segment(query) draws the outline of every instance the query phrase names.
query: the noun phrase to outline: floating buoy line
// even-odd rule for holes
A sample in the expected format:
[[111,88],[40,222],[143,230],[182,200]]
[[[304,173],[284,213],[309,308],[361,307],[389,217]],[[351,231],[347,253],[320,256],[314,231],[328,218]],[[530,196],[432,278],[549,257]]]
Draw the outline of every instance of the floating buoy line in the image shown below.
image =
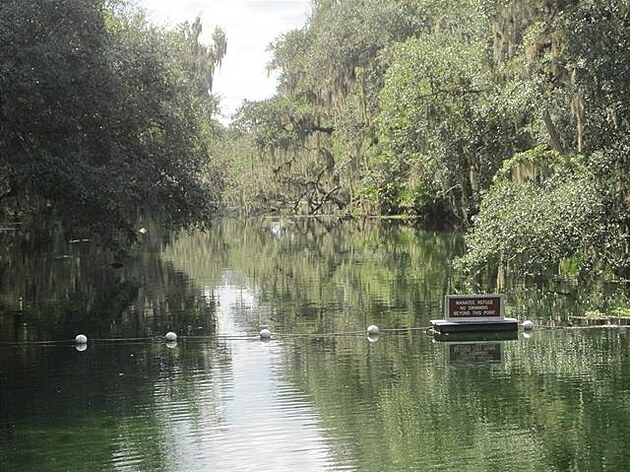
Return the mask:
[[[83,334],[78,334],[74,339],[38,341],[26,341],[8,342],[0,341],[0,346],[49,345],[55,345],[74,344],[77,349],[81,351],[87,349],[87,344],[98,343],[155,343],[164,341],[168,347],[175,347],[178,340],[191,341],[226,340],[236,340],[251,341],[255,340],[268,341],[275,338],[320,338],[366,336],[371,343],[377,340],[382,333],[398,334],[407,332],[422,331],[429,336],[437,333],[432,326],[389,328],[380,328],[375,325],[370,325],[366,330],[356,331],[321,333],[291,333],[273,332],[265,327],[257,335],[239,334],[228,335],[224,334],[217,334],[201,336],[179,336],[174,332],[170,331],[163,336],[130,337],[126,338],[89,338]],[[528,332],[535,328],[539,330],[571,330],[594,329],[609,329],[628,328],[628,325],[615,325],[611,324],[605,325],[567,326],[555,326],[535,325],[531,320],[526,320],[520,324],[523,331]]]
[[[217,334],[202,336],[198,335],[184,336],[179,336],[173,332],[168,332],[164,337],[152,336],[145,337],[113,338],[91,338],[88,340],[87,336],[81,334],[72,339],[40,341],[30,341],[4,342],[0,341],[0,345],[18,346],[23,345],[47,345],[74,344],[77,346],[86,346],[90,343],[156,343],[164,340],[167,343],[175,343],[182,340],[187,341],[206,341],[215,339],[220,340],[239,340],[250,341],[259,339],[265,341],[275,338],[315,338],[348,337],[362,336],[366,335],[366,331],[331,332],[329,333],[291,333],[273,332],[264,327],[257,335],[242,334],[228,335]],[[372,329],[367,330],[368,337],[377,337],[382,333],[397,333],[415,331],[428,331],[431,327],[411,327],[407,328]],[[375,328],[375,326],[370,326],[370,328]]]

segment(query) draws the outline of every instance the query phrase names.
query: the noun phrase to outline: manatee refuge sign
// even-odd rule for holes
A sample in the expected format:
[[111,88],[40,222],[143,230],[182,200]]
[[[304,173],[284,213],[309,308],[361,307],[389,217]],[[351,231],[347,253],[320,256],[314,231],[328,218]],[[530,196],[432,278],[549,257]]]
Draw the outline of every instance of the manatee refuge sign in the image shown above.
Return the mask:
[[500,294],[481,294],[479,295],[446,295],[445,300],[445,319],[449,321],[494,321],[504,319],[504,295]]
[[470,295],[446,295],[444,300],[444,319],[431,321],[434,331],[443,334],[482,331],[516,331],[518,327],[517,320],[512,318],[504,318],[504,294],[472,294]]

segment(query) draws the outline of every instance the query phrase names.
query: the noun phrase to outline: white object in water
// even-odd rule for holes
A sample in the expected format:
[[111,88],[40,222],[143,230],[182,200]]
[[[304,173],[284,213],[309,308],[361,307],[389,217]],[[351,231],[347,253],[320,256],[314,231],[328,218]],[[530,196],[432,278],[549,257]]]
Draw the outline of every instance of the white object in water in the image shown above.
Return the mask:
[[172,332],[168,332],[165,336],[166,340],[170,342],[177,341],[177,337],[176,333]]
[[271,337],[271,331],[265,328],[261,330],[259,334],[261,339],[270,339]]
[[369,325],[367,329],[367,333],[370,335],[378,335],[379,333],[379,328],[375,325]]
[[81,334],[80,334],[76,336],[75,340],[76,344],[87,344],[87,338],[85,335]]
[[534,325],[534,323],[533,322],[529,320],[525,320],[522,324],[523,329],[525,330],[529,330],[533,329]]

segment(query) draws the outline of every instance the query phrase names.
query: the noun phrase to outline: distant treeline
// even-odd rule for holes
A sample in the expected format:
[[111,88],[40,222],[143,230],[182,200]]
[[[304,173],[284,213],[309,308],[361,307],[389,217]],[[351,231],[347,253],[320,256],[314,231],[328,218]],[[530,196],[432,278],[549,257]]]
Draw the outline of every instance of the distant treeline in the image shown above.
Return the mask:
[[279,75],[279,89],[272,99],[244,104],[233,123],[230,139],[224,142],[224,152],[230,168],[226,202],[247,212],[328,213],[359,215],[410,215],[431,226],[468,228],[468,253],[461,266],[475,272],[489,265],[534,274],[563,270],[586,275],[597,268],[630,277],[630,4],[624,0],[316,0],[306,27],[286,33],[273,43],[270,69]]

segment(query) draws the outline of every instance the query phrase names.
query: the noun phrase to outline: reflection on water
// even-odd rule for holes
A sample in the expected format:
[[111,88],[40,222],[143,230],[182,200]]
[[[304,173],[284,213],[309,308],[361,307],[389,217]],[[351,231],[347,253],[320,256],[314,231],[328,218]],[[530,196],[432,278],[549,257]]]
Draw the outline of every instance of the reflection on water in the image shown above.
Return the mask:
[[[4,336],[0,351],[0,470],[233,471],[402,471],[508,471],[627,470],[630,435],[630,345],[627,329],[541,329],[509,339],[432,338],[420,330],[383,331],[376,342],[366,340],[365,327],[373,323],[382,328],[423,327],[440,312],[443,294],[463,282],[450,272],[448,260],[462,248],[458,236],[425,233],[391,224],[227,221],[206,233],[187,234],[159,249],[158,243],[115,270],[88,248],[58,247],[37,252],[15,238],[1,258],[0,327]],[[530,292],[529,300],[520,293],[507,293],[513,316],[542,302]],[[83,352],[70,341],[35,345],[24,341],[71,340],[79,329],[91,339]],[[536,317],[556,322],[557,305],[540,308]],[[261,325],[268,325],[276,335],[265,343],[256,336]],[[168,348],[162,336],[169,329],[180,334],[175,347]],[[54,254],[68,252],[74,262],[57,264]],[[625,295],[612,291],[610,296],[622,301]],[[324,335],[353,332],[358,335]]]
[[504,353],[504,342],[451,342],[447,344],[445,351],[446,355],[446,364],[450,366],[465,366],[476,365],[499,364],[503,363]]
[[200,297],[197,288],[188,276],[160,258],[158,237],[147,237],[145,249],[133,257],[119,259],[90,245],[90,241],[82,243],[68,243],[56,235],[50,240],[35,239],[15,232],[10,234],[0,234],[0,330],[4,335],[4,341],[23,342],[39,342],[72,339],[81,332],[91,339],[151,337],[159,337],[172,330],[182,334],[208,334],[214,331],[214,299]]

